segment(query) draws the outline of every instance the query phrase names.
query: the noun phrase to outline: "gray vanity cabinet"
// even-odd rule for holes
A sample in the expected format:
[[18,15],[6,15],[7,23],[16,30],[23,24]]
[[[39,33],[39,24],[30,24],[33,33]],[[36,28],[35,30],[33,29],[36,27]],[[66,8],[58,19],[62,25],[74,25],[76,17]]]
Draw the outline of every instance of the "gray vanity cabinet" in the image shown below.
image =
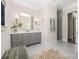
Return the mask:
[[14,47],[22,45],[33,45],[33,44],[41,42],[41,32],[36,32],[34,33],[21,33],[15,34],[11,34],[11,47]]

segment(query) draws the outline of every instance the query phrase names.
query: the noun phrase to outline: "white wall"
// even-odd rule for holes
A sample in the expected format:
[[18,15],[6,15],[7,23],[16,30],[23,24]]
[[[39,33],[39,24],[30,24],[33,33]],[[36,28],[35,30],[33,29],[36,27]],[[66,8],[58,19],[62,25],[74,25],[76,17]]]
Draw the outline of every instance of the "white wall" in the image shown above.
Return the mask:
[[[42,37],[42,41],[45,45],[48,44],[48,41],[51,41],[52,43],[56,41],[57,39],[57,8],[49,4],[47,4],[43,6],[37,13],[39,18],[41,22],[40,25],[41,23],[41,27]],[[54,18],[56,23],[55,22],[56,26],[56,31],[50,32],[50,18]]]
[[67,14],[76,10],[77,10],[77,2],[75,2],[63,8],[63,14],[62,19],[63,17],[62,24],[62,32],[63,38],[61,39],[65,42],[67,42],[68,38],[68,19]]
[[1,57],[7,49],[10,49],[10,39],[9,38],[10,36],[7,30],[3,32],[1,32]]
[[[47,17],[48,21],[47,20],[48,24],[47,26],[49,27],[47,27],[48,31],[48,37],[49,35],[48,40],[51,40],[55,42],[56,40],[57,42],[57,7],[55,7],[51,5],[48,4],[48,9],[47,9],[48,11],[47,15],[48,19]],[[51,32],[50,29],[50,18],[56,19],[55,20],[55,26],[56,30]]]
[[9,1],[4,0],[6,1],[6,3],[5,10],[6,8],[5,13],[5,24],[6,28],[4,27],[1,28],[2,32],[1,30],[1,56],[3,56],[3,55],[7,49],[10,49],[10,35],[9,24],[10,14],[11,16],[10,11],[11,13],[10,9],[11,3],[10,5]]

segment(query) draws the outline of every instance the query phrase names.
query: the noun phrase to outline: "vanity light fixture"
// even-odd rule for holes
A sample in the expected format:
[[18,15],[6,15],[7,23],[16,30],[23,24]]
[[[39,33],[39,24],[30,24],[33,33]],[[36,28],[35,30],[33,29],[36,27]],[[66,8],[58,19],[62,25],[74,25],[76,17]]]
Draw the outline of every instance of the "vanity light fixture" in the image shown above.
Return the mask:
[[21,17],[22,16],[30,17],[31,15],[23,13],[20,13]]

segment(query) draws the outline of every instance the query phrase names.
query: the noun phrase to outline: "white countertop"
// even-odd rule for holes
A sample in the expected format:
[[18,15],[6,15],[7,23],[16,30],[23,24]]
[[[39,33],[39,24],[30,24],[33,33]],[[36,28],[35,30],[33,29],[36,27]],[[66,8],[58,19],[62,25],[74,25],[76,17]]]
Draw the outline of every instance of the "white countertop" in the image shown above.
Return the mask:
[[18,31],[16,32],[11,32],[11,34],[15,34],[24,33],[31,33],[40,32],[42,31],[27,31],[29,32],[25,31]]

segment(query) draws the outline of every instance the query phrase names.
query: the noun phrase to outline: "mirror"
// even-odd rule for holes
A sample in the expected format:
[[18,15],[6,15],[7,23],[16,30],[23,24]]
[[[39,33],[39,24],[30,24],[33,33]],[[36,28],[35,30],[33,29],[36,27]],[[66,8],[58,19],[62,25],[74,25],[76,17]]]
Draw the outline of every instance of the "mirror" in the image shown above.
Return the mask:
[[28,31],[33,30],[33,16],[28,14],[22,13],[19,14],[21,15],[15,15],[15,20],[14,20],[10,23],[12,24],[11,29],[14,31]]
[[50,31],[55,31],[56,30],[55,23],[55,19],[54,18],[50,18]]
[[27,31],[32,30],[33,30],[33,16],[29,14],[21,13],[20,14],[19,20],[20,19],[22,21],[23,25],[23,29]]

